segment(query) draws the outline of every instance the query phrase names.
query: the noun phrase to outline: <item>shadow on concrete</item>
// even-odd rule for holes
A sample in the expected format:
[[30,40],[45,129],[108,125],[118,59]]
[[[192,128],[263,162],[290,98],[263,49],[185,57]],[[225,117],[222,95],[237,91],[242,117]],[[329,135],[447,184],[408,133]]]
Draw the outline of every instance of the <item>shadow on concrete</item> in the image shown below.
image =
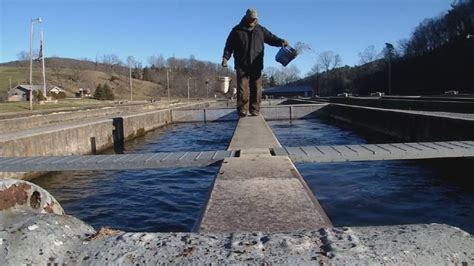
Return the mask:
[[322,118],[326,119],[330,118],[331,111],[331,107],[328,105],[326,105],[304,116],[298,119],[307,119]]
[[213,120],[216,122],[231,121],[236,121],[240,118],[236,110],[235,110],[230,113],[218,118],[218,119]]

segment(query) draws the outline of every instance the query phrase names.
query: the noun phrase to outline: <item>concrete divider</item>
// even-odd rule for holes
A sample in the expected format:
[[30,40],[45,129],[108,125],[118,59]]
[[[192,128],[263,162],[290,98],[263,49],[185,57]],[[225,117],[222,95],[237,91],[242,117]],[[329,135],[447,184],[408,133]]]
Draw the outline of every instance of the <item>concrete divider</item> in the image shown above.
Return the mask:
[[118,116],[128,113],[135,113],[147,112],[166,108],[166,106],[162,104],[156,104],[146,103],[142,105],[114,106],[107,106],[99,108],[82,109],[78,110],[59,111],[46,114],[36,114],[31,116],[2,119],[0,121],[0,134],[24,130],[44,126],[76,120],[81,120],[115,115]]
[[[89,154],[101,151],[112,147],[116,148],[116,152],[120,152],[120,146],[126,141],[144,134],[148,131],[155,129],[172,122],[171,111],[168,109],[141,113],[113,118],[105,118],[94,121],[72,122],[55,126],[46,130],[34,131],[30,133],[28,131],[17,134],[11,134],[0,136],[0,156],[30,156],[53,155],[74,155]],[[38,176],[38,173],[16,173],[6,172],[0,174],[0,178],[7,178],[30,179]],[[203,103],[191,104],[182,108],[187,108],[191,107],[200,109],[209,106],[208,102]]]
[[[174,109],[172,112],[173,122],[201,122],[224,121],[235,121],[239,119],[235,108],[208,108],[206,109]],[[321,104],[311,104],[291,105],[269,106],[262,106],[260,112],[266,120],[286,120],[312,118],[318,116],[318,110],[328,105],[323,103]]]
[[446,113],[387,109],[337,104],[331,104],[318,111],[318,115],[346,123],[370,133],[375,132],[403,141],[415,142],[420,141],[443,141],[466,140],[473,140],[474,136],[474,115],[466,114]]
[[435,98],[430,99],[422,98],[419,99],[415,98],[410,99],[409,97],[403,98],[374,98],[372,99],[368,98],[346,97],[334,97],[330,98],[330,103],[335,103],[351,105],[363,106],[394,109],[409,110],[434,111],[469,113],[474,113],[474,102],[472,98],[443,98],[445,99]]

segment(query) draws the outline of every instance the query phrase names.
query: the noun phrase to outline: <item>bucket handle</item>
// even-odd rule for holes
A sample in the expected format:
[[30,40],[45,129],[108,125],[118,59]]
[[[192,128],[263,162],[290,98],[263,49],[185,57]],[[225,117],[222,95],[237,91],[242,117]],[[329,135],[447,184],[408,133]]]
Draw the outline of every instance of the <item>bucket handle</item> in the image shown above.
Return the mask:
[[229,74],[229,70],[228,66],[224,66],[226,67],[222,66],[221,69],[221,73],[223,69],[226,69],[226,76],[230,75]]

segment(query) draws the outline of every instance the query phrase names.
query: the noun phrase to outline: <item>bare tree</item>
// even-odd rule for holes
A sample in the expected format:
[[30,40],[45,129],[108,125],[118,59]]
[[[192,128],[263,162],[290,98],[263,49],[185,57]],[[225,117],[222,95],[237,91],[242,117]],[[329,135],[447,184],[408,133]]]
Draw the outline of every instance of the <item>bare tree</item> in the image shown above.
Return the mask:
[[332,67],[332,69],[334,69],[341,66],[342,64],[342,59],[340,55],[338,54],[337,53],[334,57]]
[[104,54],[102,57],[102,63],[108,65],[110,70],[110,71],[114,72],[115,71],[117,66],[123,66],[123,63],[117,55],[113,54]]
[[333,60],[334,56],[334,52],[330,51],[325,51],[320,54],[318,58],[318,63],[323,70],[327,72],[330,70]]
[[135,66],[137,62],[133,56],[128,56],[127,59],[127,66],[131,68]]
[[177,58],[173,57],[171,57],[167,59],[167,64],[168,68],[169,68],[175,71],[178,70],[178,62]]
[[29,59],[29,53],[25,51],[22,51],[17,54],[17,58],[19,62],[20,67],[26,67],[28,65],[27,63]]
[[270,67],[266,68],[264,72],[269,81],[270,85],[282,86],[289,83],[296,81],[300,79],[300,71],[296,66],[292,65],[293,66],[276,68],[274,67]]
[[25,61],[29,60],[29,53],[25,51],[20,51],[17,55],[17,59],[20,61]]
[[334,54],[334,52],[332,51],[325,51],[320,54],[318,58],[318,63],[320,68],[321,68],[326,72],[341,66],[342,64],[342,60],[339,54]]
[[314,64],[310,71],[306,74],[306,76],[310,76],[315,75],[321,72],[321,68],[319,64],[317,63],[315,64]]
[[284,68],[282,66],[281,71],[283,73],[284,79],[284,83],[287,84],[296,81],[300,79],[300,71],[295,65],[291,65],[291,66]]
[[370,45],[361,52],[358,54],[360,59],[359,62],[360,65],[363,65],[369,63],[378,59],[378,53],[374,45]]
[[264,71],[269,77],[274,75],[278,70],[276,67],[269,67],[265,68],[265,71]]
[[198,70],[196,68],[196,66],[197,61],[195,57],[195,56],[191,54],[187,63],[188,63],[187,67],[192,71]]
[[151,56],[148,58],[148,62],[151,66],[155,66],[157,68],[165,68],[166,66],[166,61],[163,56],[164,55],[158,54],[160,55],[155,55]]
[[122,64],[122,62],[117,55],[113,54],[104,54],[102,57],[102,63],[110,65]]
[[[399,55],[404,56],[408,54],[409,40],[405,38],[403,39],[398,40],[397,44],[397,48],[396,49],[398,54],[401,54]],[[383,51],[382,52],[383,54]]]
[[323,74],[325,82],[325,86],[322,88],[323,90],[318,89],[320,93],[326,94],[330,93],[330,80],[331,76],[333,76],[338,73],[330,73],[330,71],[335,69],[341,66],[342,64],[342,60],[339,54],[336,54],[332,51],[326,51],[324,52],[323,52],[319,55],[317,64],[318,64],[320,68],[324,71]]

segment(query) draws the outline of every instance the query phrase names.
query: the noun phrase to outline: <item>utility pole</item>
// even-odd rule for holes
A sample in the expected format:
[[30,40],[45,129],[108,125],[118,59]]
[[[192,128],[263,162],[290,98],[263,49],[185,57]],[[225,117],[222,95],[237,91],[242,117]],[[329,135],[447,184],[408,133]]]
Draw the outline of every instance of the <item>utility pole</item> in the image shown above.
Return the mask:
[[32,81],[32,75],[33,57],[33,46],[34,28],[34,23],[35,19],[33,19],[31,20],[30,39],[30,50],[29,54],[30,58],[30,63],[29,82],[30,87],[29,90],[29,109],[32,110],[33,110],[33,104],[32,100],[33,96],[32,89],[33,82]]
[[[45,63],[45,56],[44,47],[43,30],[41,25],[40,38],[40,56],[42,60],[42,66],[43,84],[43,93],[45,98],[47,99],[47,86],[46,82]],[[42,22],[42,20],[40,16],[39,21],[41,24]]]
[[9,77],[9,85],[11,91],[12,88],[11,77]]
[[131,71],[131,67],[129,67],[129,73],[130,89],[130,101],[133,101],[133,93],[132,78]]
[[392,84],[391,79],[391,58],[389,58],[388,71],[389,72],[388,75],[389,75],[388,78],[388,95],[391,95],[391,88]]
[[206,83],[205,81],[206,87],[206,97],[208,100],[209,96],[209,79],[206,79]]
[[134,60],[133,56],[129,56],[128,58],[129,72],[129,81],[130,85],[129,83],[130,89],[130,101],[133,101],[133,94],[132,77],[132,64]]
[[187,88],[187,96],[189,102],[190,100],[190,79],[192,78],[188,77]]
[[167,92],[168,100],[168,104],[171,104],[170,95],[170,88],[169,73],[171,71],[170,69],[166,69],[167,85]]
[[30,65],[29,82],[30,86],[29,95],[29,109],[33,111],[33,74],[32,76],[33,68],[33,47],[34,29],[34,25],[35,21],[38,21],[40,24],[42,21],[41,17],[37,17],[39,18],[31,19],[30,40],[30,54],[29,52],[30,60]]
[[391,78],[392,80],[391,74],[392,76],[391,70],[391,66],[394,49],[394,47],[393,45],[389,43],[385,43],[387,51],[388,59],[388,95],[391,95],[392,83]]

